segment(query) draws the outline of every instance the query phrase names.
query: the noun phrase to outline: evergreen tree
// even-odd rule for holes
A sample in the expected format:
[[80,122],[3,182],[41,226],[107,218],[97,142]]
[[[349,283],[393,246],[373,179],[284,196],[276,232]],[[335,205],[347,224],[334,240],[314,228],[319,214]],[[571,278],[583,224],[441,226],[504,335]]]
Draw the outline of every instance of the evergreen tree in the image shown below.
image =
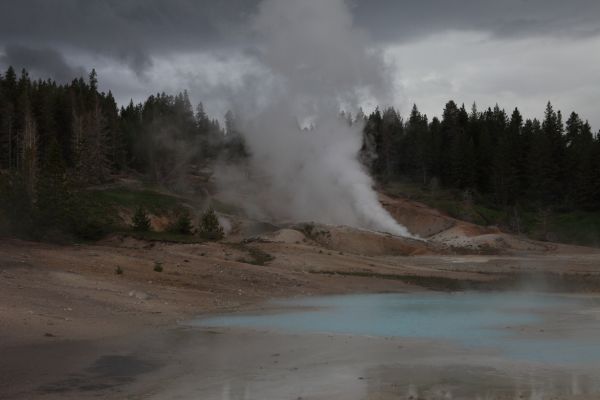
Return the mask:
[[519,147],[518,141],[521,134],[522,124],[522,118],[518,109],[515,109],[511,117],[510,124],[499,132],[493,164],[493,176],[495,195],[498,203],[504,206],[513,205],[518,197],[519,191],[519,173],[518,169],[520,160],[518,151]]
[[564,171],[564,148],[565,143],[563,135],[563,129],[562,118],[560,112],[555,112],[550,102],[548,102],[545,112],[545,117],[542,123],[540,132],[536,135],[531,157],[533,161],[532,176],[532,187],[534,191],[534,195],[537,200],[545,204],[555,204],[559,202],[565,191],[563,175]]
[[249,156],[249,152],[244,139],[238,128],[238,123],[234,113],[230,110],[228,110],[224,117],[225,121],[225,130],[226,134],[223,149],[225,157],[228,161],[234,161],[245,158]]
[[224,233],[223,229],[220,225],[217,217],[213,209],[209,208],[206,212],[202,214],[199,226],[199,234],[203,239],[210,240],[219,240],[224,237]]
[[379,108],[376,108],[374,112],[370,114],[366,120],[363,135],[363,144],[360,153],[360,159],[369,169],[372,175],[377,176],[381,176],[382,170],[382,163],[379,159],[379,153],[382,147],[382,116]]
[[193,226],[189,211],[183,209],[178,212],[177,218],[171,227],[172,232],[185,235],[189,235],[193,233]]
[[60,229],[66,231],[71,231],[75,217],[74,213],[75,205],[72,186],[67,175],[66,167],[61,149],[56,139],[54,138],[50,141],[47,152],[36,187],[36,199],[35,203],[36,213],[36,219],[39,226],[48,229]]
[[403,149],[399,153],[402,160],[399,161],[401,168],[407,172],[412,179],[420,181],[424,184],[428,182],[432,167],[433,147],[432,138],[430,137],[427,116],[420,113],[416,104],[414,104],[407,122],[404,129],[405,135],[405,139],[402,143]]
[[37,149],[38,135],[35,121],[28,106],[26,106],[23,124],[23,128],[22,161],[22,170],[29,195],[33,198],[35,185],[38,172],[38,156]]
[[132,218],[132,226],[135,231],[142,232],[147,232],[151,230],[151,222],[148,214],[146,210],[140,205],[136,210],[136,211]]
[[397,111],[390,107],[385,110],[381,118],[381,129],[378,142],[377,155],[375,162],[375,172],[380,175],[381,179],[385,181],[389,181],[394,176],[399,174],[399,164],[403,157],[402,151],[404,138],[402,121],[399,116]]

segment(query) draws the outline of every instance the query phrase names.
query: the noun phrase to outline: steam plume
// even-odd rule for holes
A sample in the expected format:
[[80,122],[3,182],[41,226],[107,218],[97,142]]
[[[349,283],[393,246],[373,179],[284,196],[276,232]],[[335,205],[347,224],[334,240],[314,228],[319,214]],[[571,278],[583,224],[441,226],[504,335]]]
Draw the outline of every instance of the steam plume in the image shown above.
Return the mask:
[[366,35],[354,27],[350,11],[344,0],[263,0],[251,26],[260,43],[255,55],[267,72],[263,78],[250,81],[235,96],[234,107],[239,129],[244,136],[252,156],[245,168],[244,179],[248,183],[245,187],[230,170],[222,170],[220,180],[224,188],[233,186],[236,191],[246,191],[242,204],[251,213],[278,220],[307,221],[311,220],[389,232],[398,235],[409,235],[408,231],[396,222],[379,203],[370,178],[357,159],[362,143],[362,124],[350,125],[339,117],[340,109],[357,110],[360,105],[376,99],[386,101],[385,68],[380,54],[370,47]]

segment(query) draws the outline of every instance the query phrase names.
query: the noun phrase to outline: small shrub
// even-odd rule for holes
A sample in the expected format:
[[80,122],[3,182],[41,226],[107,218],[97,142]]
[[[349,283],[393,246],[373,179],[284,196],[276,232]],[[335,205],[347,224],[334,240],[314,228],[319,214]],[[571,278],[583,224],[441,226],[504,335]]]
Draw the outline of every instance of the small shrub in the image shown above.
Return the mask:
[[155,262],[153,270],[156,272],[161,272],[163,271],[163,267],[161,262]]
[[70,225],[70,231],[78,238],[86,240],[98,240],[107,234],[110,230],[110,216],[106,215],[102,215],[102,217],[96,214],[90,205],[83,202],[80,202],[78,206],[72,208],[72,213],[71,217],[72,221]]
[[189,213],[186,209],[179,212],[177,219],[170,228],[170,232],[180,234],[189,235],[193,233],[193,227],[191,218]]
[[209,208],[201,217],[199,228],[199,234],[203,239],[210,240],[219,240],[224,237],[224,233],[223,229],[220,225],[217,217],[213,209]]
[[258,248],[250,247],[246,249],[250,257],[249,259],[243,258],[239,258],[237,261],[249,264],[264,266],[271,261],[275,259],[272,255]]
[[132,219],[132,223],[134,231],[143,232],[147,232],[151,230],[151,226],[150,219],[147,212],[144,208],[140,206],[137,209]]
[[306,223],[301,226],[301,228],[304,234],[309,238],[313,236],[313,233],[315,229],[315,227],[314,223],[310,222],[311,223]]
[[117,266],[115,270],[115,274],[118,275],[122,275],[123,273],[123,269],[119,266]]

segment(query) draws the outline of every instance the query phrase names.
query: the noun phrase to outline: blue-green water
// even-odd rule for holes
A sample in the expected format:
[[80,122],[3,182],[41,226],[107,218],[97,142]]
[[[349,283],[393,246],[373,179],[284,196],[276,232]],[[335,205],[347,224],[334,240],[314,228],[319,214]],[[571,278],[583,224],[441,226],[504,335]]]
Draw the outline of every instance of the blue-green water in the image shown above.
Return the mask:
[[384,294],[333,296],[296,299],[275,302],[279,311],[275,313],[257,314],[235,314],[197,319],[193,324],[205,327],[235,327],[272,330],[295,333],[321,333],[412,338],[445,341],[467,348],[492,350],[502,356],[522,360],[568,364],[587,364],[600,362],[600,303],[598,299],[571,297],[559,295],[504,293],[475,293],[437,294]]

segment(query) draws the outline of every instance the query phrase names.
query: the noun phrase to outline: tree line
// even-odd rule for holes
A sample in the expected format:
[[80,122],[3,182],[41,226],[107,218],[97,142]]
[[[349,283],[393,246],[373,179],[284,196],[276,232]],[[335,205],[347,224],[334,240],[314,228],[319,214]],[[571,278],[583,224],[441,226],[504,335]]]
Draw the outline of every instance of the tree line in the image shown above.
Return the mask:
[[469,112],[463,104],[460,108],[454,101],[449,101],[444,108],[441,119],[435,117],[430,120],[414,106],[406,121],[394,109],[376,110],[368,116],[360,115],[356,118],[365,121],[364,144],[360,154],[378,181],[384,183],[400,180],[408,180],[426,185],[437,184],[443,187],[467,191],[498,207],[521,207],[532,208],[600,210],[600,132],[594,134],[590,124],[573,111],[564,122],[561,111],[556,111],[550,102],[546,106],[543,120],[525,119],[517,108],[509,115],[497,105],[480,112],[474,104]]
[[[190,166],[208,164],[220,157],[231,160],[247,157],[249,153],[236,126],[233,112],[226,113],[223,127],[218,120],[208,116],[201,103],[193,107],[186,92],[173,95],[159,93],[138,104],[132,102],[119,108],[112,94],[99,91],[96,72],[92,70],[87,79],[79,78],[67,84],[58,84],[51,80],[32,80],[25,69],[18,74],[10,66],[0,77],[0,215],[14,225],[20,227],[47,225],[85,234],[97,225],[86,215],[85,204],[78,195],[87,187],[108,182],[117,173],[141,173],[155,181],[166,185],[186,172]],[[573,112],[564,123],[562,115],[548,103],[543,120],[525,119],[516,108],[510,116],[498,106],[479,112],[474,105],[470,111],[450,100],[446,105],[442,117],[429,119],[414,106],[407,119],[403,119],[394,108],[377,109],[368,115],[341,114],[350,123],[364,123],[363,146],[358,156],[380,184],[404,180],[418,182],[426,186],[437,185],[472,193],[499,207],[523,206],[596,210],[600,209],[600,133],[594,134],[589,124]]]
[[[143,103],[135,104],[131,102],[126,106],[118,108],[112,93],[98,92],[96,71],[92,71],[86,81],[82,78],[73,80],[70,84],[60,85],[51,80],[32,80],[24,69],[18,78],[13,68],[9,67],[5,73],[0,75],[0,170],[21,172],[33,185],[36,173],[44,169],[54,145],[58,147],[60,156],[66,167],[83,184],[101,183],[110,179],[110,174],[128,169],[144,172],[151,172],[157,180],[166,178],[186,162],[206,160],[218,154],[225,148],[237,146],[232,135],[225,135],[227,126],[222,129],[217,119],[212,119],[205,113],[202,103],[193,108],[185,91],[174,96],[163,93],[152,95]],[[231,124],[232,113],[226,115],[226,125]]]
[[185,172],[192,163],[208,162],[218,156],[236,157],[243,153],[243,140],[233,128],[232,113],[225,116],[225,127],[221,127],[218,120],[209,118],[201,103],[193,108],[185,91],[174,96],[163,93],[152,95],[143,103],[127,105],[119,108],[111,92],[99,92],[96,72],[92,70],[87,79],[79,78],[67,84],[59,84],[51,80],[32,80],[25,69],[18,75],[11,66],[0,77],[0,222],[8,220],[12,231],[30,231],[45,227],[53,227],[83,236],[94,235],[101,223],[88,215],[82,194],[86,187],[109,182],[115,173],[144,173],[156,182],[167,184]]

